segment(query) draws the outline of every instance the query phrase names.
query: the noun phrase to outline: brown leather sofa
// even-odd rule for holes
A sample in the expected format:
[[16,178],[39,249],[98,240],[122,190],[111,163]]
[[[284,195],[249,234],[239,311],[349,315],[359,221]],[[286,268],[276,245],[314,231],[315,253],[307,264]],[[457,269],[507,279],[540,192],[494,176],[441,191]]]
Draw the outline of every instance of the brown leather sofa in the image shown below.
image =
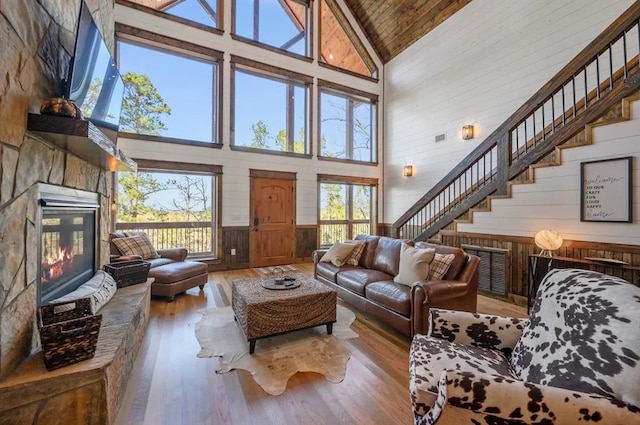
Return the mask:
[[[193,261],[186,261],[188,253],[186,248],[180,247],[178,248],[156,249],[161,258],[150,259],[144,260],[151,263],[151,267],[148,276],[155,278],[154,282],[151,286],[151,295],[157,296],[166,297],[168,301],[172,301],[176,295],[182,293],[191,288],[198,286],[201,291],[208,280],[208,267],[205,263]],[[113,261],[140,258],[136,256],[123,256],[114,243],[110,243],[110,251]],[[112,233],[110,236],[110,241],[115,238],[125,237],[125,233]]]
[[[337,267],[331,263],[319,262],[326,250],[318,250],[314,252],[314,277],[335,289],[343,300],[368,313],[406,335],[427,334],[429,311],[431,307],[476,312],[477,306],[478,271],[479,257],[467,254],[458,248],[377,236],[359,235],[354,239],[367,241],[358,266],[348,265]],[[434,248],[438,254],[455,254],[453,262],[442,280],[429,282],[421,281],[412,287],[396,283],[392,280],[398,273],[400,257],[400,249],[403,241],[418,247]]]

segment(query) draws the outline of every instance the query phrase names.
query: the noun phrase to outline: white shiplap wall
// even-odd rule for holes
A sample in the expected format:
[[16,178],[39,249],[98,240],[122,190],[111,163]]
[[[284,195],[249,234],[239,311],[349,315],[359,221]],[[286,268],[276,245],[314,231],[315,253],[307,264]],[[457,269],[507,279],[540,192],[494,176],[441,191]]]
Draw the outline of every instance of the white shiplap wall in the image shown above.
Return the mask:
[[[632,0],[603,1],[599,0],[474,0],[434,30],[415,43],[385,66],[384,179],[385,194],[384,221],[392,223],[483,140],[628,7],[632,4]],[[476,139],[462,142],[461,127],[467,124],[475,125]],[[415,165],[416,177],[402,179],[402,167],[407,164]],[[435,144],[434,137],[446,133],[446,141]]]
[[[118,145],[132,158],[163,160],[223,165],[221,214],[223,226],[249,226],[249,192],[250,188],[249,169],[292,172],[297,172],[297,208],[296,221],[298,225],[317,224],[317,174],[331,174],[360,177],[372,177],[382,179],[382,166],[352,164],[317,160],[317,131],[315,127],[310,130],[314,152],[313,159],[306,159],[233,151],[229,148],[230,132],[230,55],[233,54],[379,95],[382,103],[382,82],[377,83],[318,66],[317,59],[310,63],[232,39],[228,30],[221,36],[177,23],[117,4],[114,16],[118,22],[224,52],[223,72],[222,125],[222,149],[153,142],[122,138],[118,138]],[[339,0],[340,5],[376,63],[382,81],[383,67],[343,2]],[[317,84],[313,84],[311,97],[314,127],[318,124]],[[381,146],[382,124],[382,108],[378,108],[378,145]],[[186,90],[197,90],[197,86],[190,88],[187,75],[182,82],[176,69],[176,81],[181,81]],[[231,13],[224,13],[224,28],[231,29]],[[231,0],[224,0],[224,11],[231,11]],[[318,54],[317,33],[314,39],[314,55]],[[318,28],[316,10],[313,28]],[[318,2],[313,2],[314,8],[318,9]]]
[[[511,199],[492,199],[491,212],[474,213],[472,224],[457,224],[458,231],[491,234],[522,236],[534,236],[537,231],[548,228],[558,231],[566,239],[573,240],[618,243],[640,245],[640,101],[634,101],[631,106],[631,120],[624,122],[597,127],[593,131],[593,145],[562,150],[562,166],[539,168],[535,170],[535,184],[513,185]],[[633,223],[597,223],[580,221],[580,162],[621,157],[633,156]]]

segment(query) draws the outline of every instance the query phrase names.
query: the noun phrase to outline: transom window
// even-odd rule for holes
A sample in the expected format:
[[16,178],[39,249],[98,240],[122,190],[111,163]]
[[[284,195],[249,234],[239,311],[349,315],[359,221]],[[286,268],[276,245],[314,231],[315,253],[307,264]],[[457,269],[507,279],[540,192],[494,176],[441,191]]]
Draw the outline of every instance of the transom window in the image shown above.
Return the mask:
[[183,246],[189,249],[189,257],[215,257],[216,252],[217,174],[173,171],[144,170],[136,173],[118,172],[117,189],[117,206],[116,227],[118,231],[147,233],[151,241],[156,249],[179,247]]
[[292,53],[309,56],[309,33],[308,29],[309,15],[309,1],[301,0],[234,0],[234,33],[238,36]]
[[350,178],[341,178],[333,182],[332,176],[319,176],[319,212],[320,242],[321,246],[327,246],[346,239],[351,239],[360,234],[372,234],[375,227],[372,211],[374,210],[374,199],[375,179],[360,179],[366,181],[355,183],[346,183]]
[[[219,67],[216,58],[206,59],[183,52],[162,49],[127,40],[118,40],[119,67],[125,84],[125,95],[121,114],[120,131],[150,136],[158,136],[180,140],[219,143],[218,129]],[[179,78],[184,78],[189,84],[178,84]]]
[[309,153],[308,140],[308,84],[238,68],[233,68],[234,89],[233,94],[234,113],[233,118],[233,135],[232,144],[237,147],[303,154]]
[[135,3],[140,4],[165,13],[174,16],[189,20],[200,24],[214,28],[220,28],[218,13],[218,0],[130,0]]
[[372,100],[351,94],[327,88],[320,88],[320,156],[322,157],[367,162],[374,162],[376,158],[376,146],[375,127],[376,109],[375,104]]

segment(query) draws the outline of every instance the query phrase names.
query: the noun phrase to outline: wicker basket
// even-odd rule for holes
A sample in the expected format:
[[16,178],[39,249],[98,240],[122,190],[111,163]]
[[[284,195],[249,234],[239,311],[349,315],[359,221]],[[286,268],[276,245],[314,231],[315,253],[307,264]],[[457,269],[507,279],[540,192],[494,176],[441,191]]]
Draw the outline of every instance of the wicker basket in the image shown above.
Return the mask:
[[38,314],[38,322],[45,366],[49,371],[94,357],[101,323],[102,315],[91,315],[91,302],[89,298],[84,298],[75,301],[50,304],[40,307]]
[[118,288],[124,287],[140,283],[145,282],[147,279],[151,264],[149,262],[142,260],[131,260],[129,261],[124,261],[107,264],[103,266],[104,271],[111,275],[116,282]]

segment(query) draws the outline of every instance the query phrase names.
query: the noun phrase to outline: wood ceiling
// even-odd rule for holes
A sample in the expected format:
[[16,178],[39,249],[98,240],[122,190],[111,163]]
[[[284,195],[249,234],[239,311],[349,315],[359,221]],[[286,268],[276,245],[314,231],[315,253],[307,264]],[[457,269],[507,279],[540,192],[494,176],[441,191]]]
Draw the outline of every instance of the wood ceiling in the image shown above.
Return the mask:
[[344,0],[354,16],[361,24],[363,29],[382,61],[386,63],[392,59],[413,43],[443,22],[472,0]]

